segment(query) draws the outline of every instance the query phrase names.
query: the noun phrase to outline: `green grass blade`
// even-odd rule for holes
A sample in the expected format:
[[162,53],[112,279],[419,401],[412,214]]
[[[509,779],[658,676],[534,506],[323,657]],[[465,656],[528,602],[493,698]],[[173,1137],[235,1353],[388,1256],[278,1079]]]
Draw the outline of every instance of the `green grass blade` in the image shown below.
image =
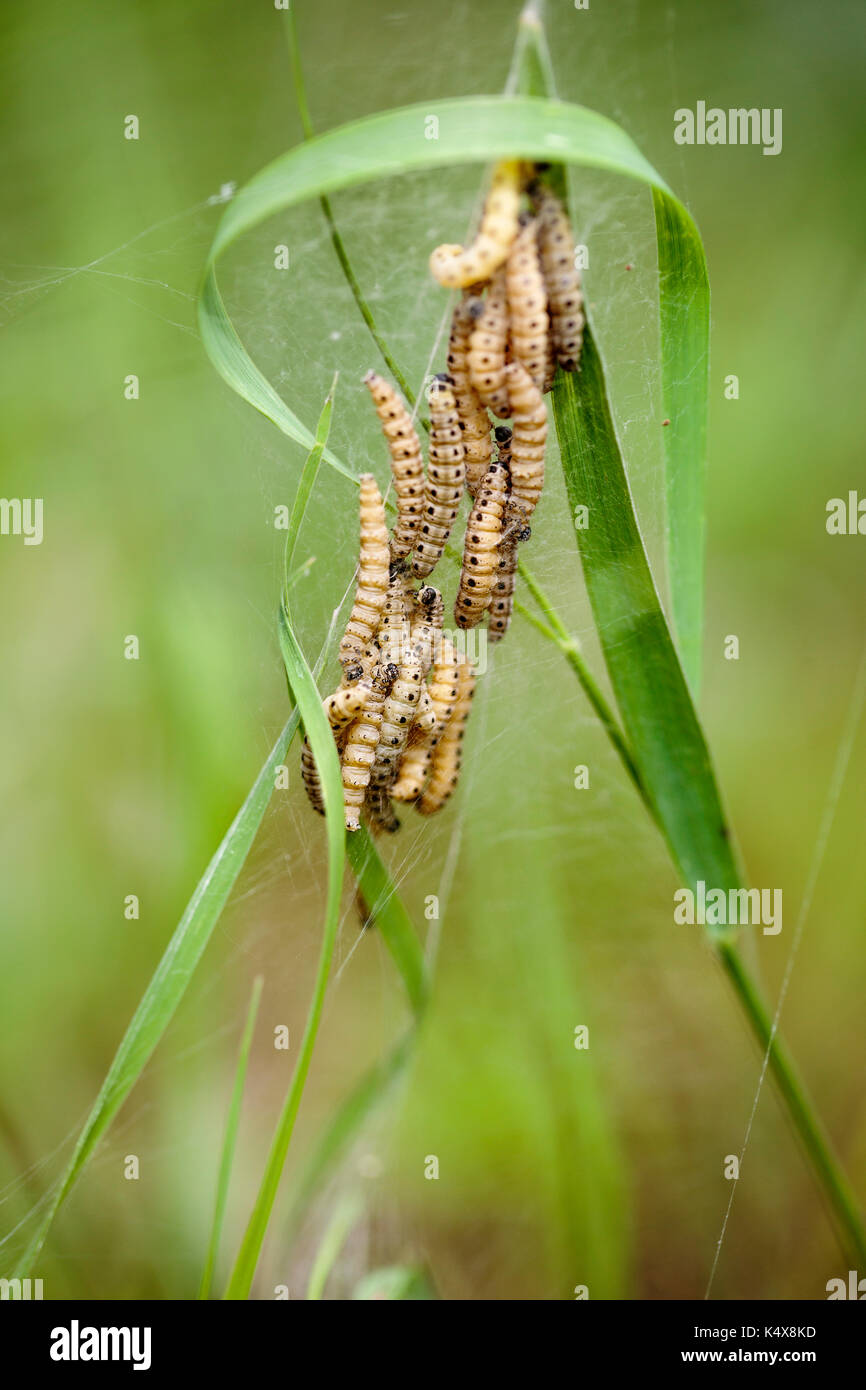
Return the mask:
[[694,889],[698,879],[724,891],[740,886],[730,840],[705,740],[653,581],[637,524],[609,404],[601,361],[590,330],[585,335],[581,375],[560,374],[553,395],[554,413],[570,506],[585,505],[589,507],[589,527],[576,531],[587,590],[624,729],[643,785],[650,799],[684,885]]
[[211,1230],[198,1296],[201,1301],[209,1297],[219,1246],[232,1170],[248,1063],[263,984],[263,976],[258,976],[254,981],[246,1020],[239,1048],[234,1081],[224,1135]]
[[337,377],[335,373],[331,389],[325,401],[317,426],[312,447],[303,468],[296,491],[288,526],[284,558],[284,583],[283,598],[285,606],[289,609],[289,592],[292,585],[294,561],[302,523],[316,480],[329,435]]
[[341,1250],[353,1227],[359,1219],[363,1209],[359,1198],[354,1193],[338,1203],[319,1246],[308,1281],[307,1301],[321,1301],[328,1279]]
[[251,847],[274,788],[276,769],[283,763],[299,723],[299,711],[294,711],[282,730],[240,810],[210,862],[172,936],[119,1047],[95,1103],[76,1144],[73,1154],[20,1263],[20,1277],[24,1277],[41,1249],[54,1218],[94,1152],[97,1145],[138,1080],[183,997]]
[[348,858],[361,892],[370,910],[371,915],[403,979],[414,1012],[420,1015],[429,994],[425,960],[417,935],[406,910],[366,828],[362,827],[348,837]]

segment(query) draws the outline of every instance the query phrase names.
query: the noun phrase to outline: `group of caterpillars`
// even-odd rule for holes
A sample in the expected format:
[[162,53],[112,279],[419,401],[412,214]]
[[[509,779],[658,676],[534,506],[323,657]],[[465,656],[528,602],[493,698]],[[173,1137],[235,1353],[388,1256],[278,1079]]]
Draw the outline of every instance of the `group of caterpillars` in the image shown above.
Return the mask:
[[[340,646],[341,684],[323,703],[340,753],[346,828],[358,830],[362,813],[373,831],[398,829],[393,802],[411,802],[422,815],[440,811],[458,783],[462,742],[475,685],[474,665],[443,633],[443,595],[427,581],[444,552],[464,491],[471,497],[454,618],[460,629],[474,628],[488,613],[488,642],[502,639],[511,620],[519,544],[530,538],[529,522],[542,491],[547,422],[543,395],[552,388],[557,365],[570,372],[578,368],[584,323],[582,291],[570,224],[558,197],[539,179],[539,167],[506,160],[496,167],[475,240],[468,246],[442,245],[429,258],[434,277],[445,287],[463,291],[452,318],[446,372],[434,378],[427,393],[430,427],[427,470],[413,419],[397,391],[374,371],[365,377],[388,446],[398,513],[389,537],[383,499],[372,473],[360,477],[360,558],[355,602]],[[314,809],[325,810],[313,752],[305,739],[301,761],[304,784]]]

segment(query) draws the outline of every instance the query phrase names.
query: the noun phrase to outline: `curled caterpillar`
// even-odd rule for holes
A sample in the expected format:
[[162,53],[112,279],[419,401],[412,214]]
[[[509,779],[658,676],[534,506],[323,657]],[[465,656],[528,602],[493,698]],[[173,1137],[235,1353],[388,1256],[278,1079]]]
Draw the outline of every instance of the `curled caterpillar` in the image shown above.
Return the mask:
[[506,374],[513,414],[512,427],[512,454],[510,468],[512,483],[512,496],[523,505],[527,521],[532,514],[538,501],[544,481],[544,457],[547,429],[546,410],[543,397],[522,364],[516,361],[507,365]]
[[463,433],[466,469],[465,480],[467,489],[473,497],[490,463],[492,451],[489,417],[471,381],[468,363],[469,342],[479,305],[483,309],[482,301],[475,299],[462,299],[455,307],[452,319],[447,360],[448,372],[452,381],[457,409]]
[[510,251],[506,265],[506,282],[511,350],[514,357],[522,362],[536,386],[543,391],[548,370],[549,323],[547,309],[547,295],[540,262],[537,238],[537,223],[530,219],[522,226]]
[[521,504],[510,498],[506,505],[502,539],[499,549],[498,567],[489,603],[488,642],[493,644],[501,640],[507,631],[512,617],[518,557],[518,544],[530,539],[531,529],[525,522],[525,511]]
[[519,161],[507,160],[496,165],[476,238],[468,248],[452,244],[441,245],[431,253],[430,269],[439,283],[448,289],[463,288],[488,279],[503,263],[516,233],[522,180],[522,169]]
[[393,799],[400,802],[414,802],[422,791],[430,766],[435,747],[450,719],[458,696],[459,678],[458,654],[449,638],[442,637],[435,657],[428,689],[431,703],[436,722],[431,734],[425,739],[407,748],[400,765],[398,778],[391,792]]
[[463,492],[465,476],[464,450],[453,390],[448,380],[439,375],[431,384],[427,396],[430,413],[429,463],[425,488],[424,511],[417,547],[412,559],[413,573],[420,578],[426,578],[439,560],[451,530]]
[[339,650],[339,658],[343,666],[357,663],[365,646],[371,642],[378,629],[389,583],[389,546],[383,501],[373,474],[366,473],[360,476],[360,555],[358,579],[354,605]]
[[500,269],[492,279],[485,299],[470,301],[469,314],[476,320],[470,334],[467,359],[470,381],[481,403],[499,417],[506,417],[510,414],[505,375],[505,368],[508,326],[508,310],[505,271]]
[[359,827],[361,810],[363,806],[378,745],[384,702],[397,674],[397,669],[392,663],[375,667],[372,682],[372,687],[363,709],[349,727],[341,759],[341,768],[344,793],[344,811],[347,831],[356,831]]
[[537,212],[539,251],[548,299],[553,343],[557,361],[565,371],[575,371],[579,364],[585,323],[580,273],[575,264],[575,246],[567,214],[555,194],[549,188],[536,183],[532,189],[533,202]]
[[[353,687],[342,687],[323,700],[323,708],[328,717],[330,726],[336,739],[362,710],[371,692],[370,682],[359,680]],[[311,804],[316,811],[324,815],[325,809],[320,777],[309,739],[304,737],[301,754],[301,771],[303,784]]]
[[476,677],[473,666],[466,657],[458,654],[458,673],[457,694],[452,713],[434,749],[430,767],[429,781],[416,804],[419,812],[428,815],[440,811],[451,795],[457,784],[462,758],[462,743],[474,693]]
[[442,629],[444,617],[444,601],[441,593],[430,585],[424,585],[415,595],[415,607],[411,625],[411,642],[420,662],[425,679],[430,669],[435,655],[437,642]]
[[507,470],[499,461],[491,465],[478,492],[466,529],[461,577],[454,610],[455,621],[459,627],[466,629],[474,627],[480,620],[489,603],[498,565],[498,553],[509,478]]
[[424,489],[424,466],[420,442],[410,415],[399,395],[392,386],[374,371],[369,371],[363,379],[369,390],[383,429],[390,455],[398,509],[390,544],[392,558],[397,559],[407,556],[414,547],[421,518]]

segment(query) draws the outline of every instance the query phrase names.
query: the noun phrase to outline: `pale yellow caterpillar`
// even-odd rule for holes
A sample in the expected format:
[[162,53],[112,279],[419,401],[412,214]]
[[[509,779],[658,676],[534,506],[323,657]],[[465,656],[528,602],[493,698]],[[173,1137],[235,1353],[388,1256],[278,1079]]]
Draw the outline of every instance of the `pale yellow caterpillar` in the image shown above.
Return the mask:
[[472,665],[465,656],[458,654],[458,677],[457,696],[451,716],[436,744],[431,761],[429,781],[416,804],[418,811],[424,814],[432,814],[442,809],[457,785],[462,757],[462,743],[475,689],[475,673]]
[[395,665],[384,665],[375,667],[372,682],[372,688],[363,709],[349,727],[341,760],[346,830],[354,831],[359,828],[361,809],[364,803],[379,740],[384,702],[397,673]]
[[540,495],[544,479],[544,457],[547,429],[546,409],[543,396],[521,363],[516,361],[507,365],[506,374],[512,409],[512,453],[510,465],[512,484],[512,496],[524,507],[526,520],[532,515]]
[[521,504],[512,498],[508,500],[505,511],[503,535],[499,550],[498,566],[489,605],[488,642],[494,644],[503,638],[510,624],[513,608],[519,544],[529,539],[531,532],[525,521],[525,513]]
[[498,566],[498,546],[501,538],[509,477],[507,469],[499,462],[494,462],[490,467],[480,487],[467,523],[459,588],[454,609],[455,621],[459,627],[466,629],[476,626],[488,606]]
[[429,690],[425,685],[422,689],[417,712],[414,723],[410,732],[410,739],[414,737],[415,741],[421,741],[434,732],[437,724],[437,719]]
[[[360,680],[352,687],[342,687],[323,700],[323,707],[336,740],[363,708],[371,692],[371,686],[368,681]],[[309,740],[305,737],[302,747],[301,758],[302,780],[309,799],[314,809],[321,814],[325,813],[320,777]]]
[[417,654],[425,678],[430,670],[436,651],[437,642],[442,629],[444,617],[444,601],[441,593],[430,585],[424,585],[416,594],[414,600],[415,605],[411,625],[411,643]]
[[434,749],[453,712],[459,689],[459,675],[458,654],[448,638],[442,637],[434,661],[429,688],[430,699],[436,723],[428,738],[408,748],[402,758],[397,781],[391,792],[394,801],[413,802],[420,795],[428,773]]
[[510,251],[506,265],[506,283],[508,306],[510,342],[512,356],[522,362],[536,386],[543,391],[548,369],[548,351],[550,332],[547,308],[547,294],[539,256],[537,237],[537,223],[531,219],[522,226]]
[[441,376],[433,379],[427,395],[430,417],[429,461],[425,489],[424,510],[417,547],[412,559],[413,573],[420,578],[426,578],[439,560],[451,530],[463,492],[465,476],[464,452],[453,390],[448,381]]
[[439,283],[448,289],[463,288],[487,280],[504,261],[516,233],[522,182],[522,168],[519,161],[505,160],[496,166],[476,237],[468,248],[453,244],[440,245],[431,253],[430,269]]
[[397,501],[397,516],[390,541],[391,557],[397,559],[407,556],[414,548],[421,519],[424,490],[424,466],[420,442],[410,415],[399,395],[392,386],[374,371],[369,371],[363,379],[368,388],[381,423],[389,451]]
[[360,554],[358,579],[354,605],[340,646],[339,659],[344,666],[357,662],[364,648],[374,638],[379,626],[389,582],[389,547],[383,500],[372,474],[367,473],[360,476]]
[[468,357],[470,335],[483,302],[475,299],[462,299],[455,307],[452,320],[447,360],[448,372],[452,380],[458,414],[463,432],[466,470],[465,481],[467,490],[474,496],[481,479],[489,466],[492,452],[489,416],[472,383],[469,372]]
[[565,371],[575,371],[579,363],[585,323],[580,273],[575,264],[575,245],[567,214],[555,194],[544,185],[535,184],[532,189],[533,202],[537,212],[539,252],[547,293],[553,343],[558,363]]
[[508,323],[508,310],[505,273],[504,269],[497,272],[491,281],[485,300],[471,300],[469,312],[476,320],[470,334],[467,361],[471,383],[480,401],[496,415],[505,418],[510,414],[505,374]]
[[403,660],[409,637],[409,605],[408,582],[402,562],[395,562],[391,564],[390,579],[377,638],[383,664],[391,663],[398,664]]

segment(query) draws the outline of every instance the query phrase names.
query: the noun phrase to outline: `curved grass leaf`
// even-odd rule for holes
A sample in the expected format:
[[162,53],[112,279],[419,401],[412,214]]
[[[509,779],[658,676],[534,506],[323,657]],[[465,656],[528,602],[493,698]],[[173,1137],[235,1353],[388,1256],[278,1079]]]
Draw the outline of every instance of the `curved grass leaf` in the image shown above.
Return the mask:
[[198,1296],[200,1300],[208,1299],[218,1252],[232,1169],[238,1131],[248,1062],[263,985],[263,976],[258,976],[254,981],[246,1021],[239,1048],[234,1081],[227,1119],[219,1169],[211,1232]]
[[[691,216],[628,136],[616,123],[586,108],[536,96],[472,97],[430,102],[373,115],[308,140],[276,159],[243,187],[223,214],[212,246],[199,308],[202,339],[218,370],[231,385],[291,437],[308,445],[310,433],[250,362],[225,312],[216,281],[215,262],[233,242],[271,215],[303,201],[365,182],[425,168],[514,157],[594,167],[644,182],[653,190],[658,239],[663,396],[671,423],[665,432],[669,565],[673,613],[689,678],[696,690],[699,677],[703,583],[703,488],[709,298],[703,246]],[[543,80],[549,66],[540,56],[532,67],[539,45],[529,42],[517,84],[525,88]],[[433,112],[439,120],[439,139],[424,139],[424,121]],[[329,457],[328,462],[350,477],[349,470]]]
[[46,1208],[20,1263],[20,1278],[26,1274],[40,1250],[56,1214],[77,1181],[103,1135],[135,1085],[180,1004],[251,847],[274,788],[276,770],[282,765],[299,723],[299,713],[295,709],[282,730],[249,793],[198,884],[127,1029],[65,1171]]

